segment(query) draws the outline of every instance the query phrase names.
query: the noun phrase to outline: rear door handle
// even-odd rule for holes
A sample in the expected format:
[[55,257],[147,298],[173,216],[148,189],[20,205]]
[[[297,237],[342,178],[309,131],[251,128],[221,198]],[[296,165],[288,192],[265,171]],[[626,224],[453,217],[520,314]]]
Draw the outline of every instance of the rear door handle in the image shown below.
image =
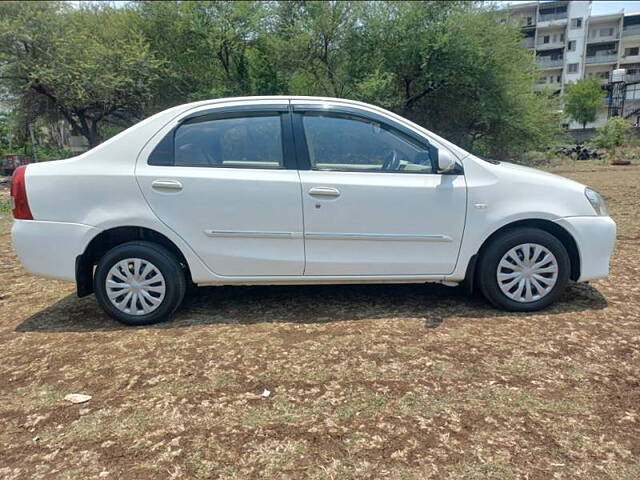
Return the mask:
[[309,195],[316,197],[340,197],[340,192],[338,189],[331,187],[313,187],[308,191]]
[[182,190],[183,186],[179,181],[175,180],[156,180],[152,182],[152,188],[159,190],[178,190],[176,191]]

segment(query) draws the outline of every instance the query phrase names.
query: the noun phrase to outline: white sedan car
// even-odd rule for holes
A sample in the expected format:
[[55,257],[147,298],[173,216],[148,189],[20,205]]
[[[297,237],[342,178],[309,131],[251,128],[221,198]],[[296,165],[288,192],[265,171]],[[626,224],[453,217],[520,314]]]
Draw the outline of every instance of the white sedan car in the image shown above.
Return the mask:
[[69,159],[28,165],[17,170],[10,185],[14,206],[13,242],[23,266],[33,274],[76,282],[79,297],[94,293],[105,312],[123,323],[138,325],[165,320],[179,307],[188,284],[208,285],[435,282],[476,286],[493,305],[513,311],[538,311],[558,298],[569,280],[584,281],[608,276],[616,229],[600,194],[576,182],[529,168],[478,158],[418,125],[381,108],[349,100],[309,97],[247,97],[211,100],[174,107],[150,117],[82,155]]

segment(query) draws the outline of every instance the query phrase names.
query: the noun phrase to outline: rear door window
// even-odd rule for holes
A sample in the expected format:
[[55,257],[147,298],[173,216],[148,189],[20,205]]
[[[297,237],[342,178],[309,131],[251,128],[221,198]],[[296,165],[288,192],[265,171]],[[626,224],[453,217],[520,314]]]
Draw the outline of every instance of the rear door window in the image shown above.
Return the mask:
[[175,132],[174,141],[174,166],[184,166],[242,168],[265,168],[272,169],[283,168],[283,151],[280,115],[275,115],[254,116],[227,118],[193,121],[180,125]]

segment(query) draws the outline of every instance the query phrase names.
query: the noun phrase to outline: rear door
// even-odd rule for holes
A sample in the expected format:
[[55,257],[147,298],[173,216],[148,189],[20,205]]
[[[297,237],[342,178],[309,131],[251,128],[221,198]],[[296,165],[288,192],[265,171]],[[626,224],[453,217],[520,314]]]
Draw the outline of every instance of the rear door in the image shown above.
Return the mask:
[[438,150],[425,139],[401,126],[376,115],[345,108],[298,104],[294,101],[294,128],[299,162],[307,168],[300,171],[304,214],[306,262],[305,275],[444,275],[454,271],[463,233],[466,208],[466,186],[463,172],[447,175],[435,173],[432,162]]
[[212,271],[221,276],[247,276],[302,275],[304,267],[303,227],[299,175],[292,163],[290,118],[287,99],[268,103],[216,110],[199,114],[168,127],[160,143],[143,151],[137,165],[136,174],[144,195],[156,215],[188,243]]

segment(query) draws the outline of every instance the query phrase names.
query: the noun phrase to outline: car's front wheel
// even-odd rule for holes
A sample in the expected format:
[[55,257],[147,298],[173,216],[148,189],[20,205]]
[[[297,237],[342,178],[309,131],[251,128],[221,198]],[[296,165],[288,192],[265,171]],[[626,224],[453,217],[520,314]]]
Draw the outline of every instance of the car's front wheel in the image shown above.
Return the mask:
[[485,297],[497,307],[513,311],[535,311],[546,307],[558,298],[568,283],[571,265],[566,249],[560,240],[548,232],[534,228],[520,228],[506,231],[491,241],[479,259],[477,276],[480,289]]
[[107,314],[118,321],[130,325],[143,325],[155,323],[165,320],[178,308],[184,298],[186,283],[184,271],[176,257],[163,247],[152,242],[134,241],[117,246],[110,250],[99,260],[94,277],[94,290],[98,301]]

